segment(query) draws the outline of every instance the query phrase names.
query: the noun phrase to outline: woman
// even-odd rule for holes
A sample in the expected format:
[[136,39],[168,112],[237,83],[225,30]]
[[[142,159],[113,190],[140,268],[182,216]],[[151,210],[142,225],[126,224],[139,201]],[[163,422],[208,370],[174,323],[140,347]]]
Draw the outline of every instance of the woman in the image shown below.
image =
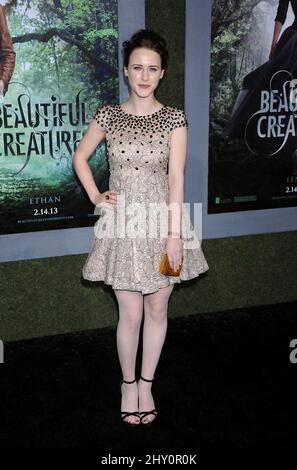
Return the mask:
[[[122,399],[121,410],[123,421],[131,425],[148,424],[155,420],[157,413],[151,391],[154,375],[166,335],[167,325],[167,305],[175,283],[196,277],[209,268],[199,245],[186,249],[186,242],[180,229],[182,218],[183,188],[187,141],[187,120],[183,110],[163,105],[155,99],[154,93],[167,68],[168,53],[165,40],[152,30],[138,30],[129,41],[123,42],[124,62],[124,72],[130,87],[130,98],[124,103],[99,106],[74,155],[74,167],[92,202],[106,211],[96,223],[97,233],[83,269],[83,278],[93,281],[103,281],[113,287],[119,306],[119,320],[117,328],[117,346],[123,377],[121,384]],[[104,137],[106,138],[110,171],[109,190],[101,194],[96,186],[87,160]],[[164,217],[153,236],[147,233],[147,224],[157,220],[156,213],[151,218],[148,209],[155,204],[159,209],[163,204],[175,203],[175,209],[166,212],[166,225]],[[137,383],[135,377],[135,366],[143,308],[145,315],[143,330],[143,352],[141,376]],[[182,262],[182,269],[178,276],[167,276],[160,273],[159,268],[162,257],[166,251],[171,267],[175,272]],[[121,197],[135,210],[127,216],[120,217]],[[115,234],[105,233],[116,226],[129,231],[129,235]],[[129,236],[135,227],[141,230],[143,236]],[[167,231],[164,237],[158,236],[165,223]],[[169,173],[165,172],[169,161]],[[176,214],[179,218],[176,224]]]
[[0,5],[0,95],[6,96],[5,95],[7,91],[9,83],[13,73],[15,65],[15,52],[13,48],[13,45],[9,31],[5,15],[4,9],[2,5]]
[[[282,27],[286,19],[289,4],[290,0],[280,0],[275,18],[275,23],[269,58],[265,63],[244,77],[242,90],[241,90],[233,107],[229,121],[223,131],[223,137],[227,140],[235,138],[241,138],[246,140],[250,148],[254,147],[257,150],[267,154],[274,154],[278,147],[271,138],[263,139],[262,135],[260,139],[258,135],[257,123],[258,115],[255,115],[255,121],[251,117],[261,109],[261,90],[273,90],[276,101],[282,96],[283,85],[287,80],[297,79],[297,0],[291,0],[292,9],[295,15],[294,22],[284,30],[279,40],[279,38]],[[296,137],[290,134],[282,151],[285,155],[288,154],[292,164],[292,172],[296,174],[297,169],[296,154],[297,146]],[[287,87],[288,98],[289,100],[290,87]]]

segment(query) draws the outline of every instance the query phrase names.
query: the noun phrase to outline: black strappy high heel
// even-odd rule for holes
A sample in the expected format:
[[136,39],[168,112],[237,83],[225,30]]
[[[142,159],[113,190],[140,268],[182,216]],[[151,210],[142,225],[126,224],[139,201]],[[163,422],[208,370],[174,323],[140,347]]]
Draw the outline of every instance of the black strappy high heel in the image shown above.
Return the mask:
[[[132,412],[121,411],[121,418],[123,422],[124,423],[132,427],[137,426],[140,424],[140,420],[139,423],[135,423],[127,421],[124,418],[131,415],[136,416],[140,418],[139,413],[138,411]],[[120,385],[120,391],[121,389],[121,385],[124,383],[131,384],[135,382],[136,381],[136,377],[133,381],[126,381],[123,379],[121,380]]]
[[[151,414],[157,416],[157,412],[156,409],[154,409],[150,411],[139,411],[138,415],[140,416],[140,421],[143,425],[147,426],[152,425],[156,418],[147,423],[143,422],[143,418],[148,415]],[[146,379],[141,376],[140,375],[140,379],[141,379],[147,382],[153,382],[155,379],[150,380]]]

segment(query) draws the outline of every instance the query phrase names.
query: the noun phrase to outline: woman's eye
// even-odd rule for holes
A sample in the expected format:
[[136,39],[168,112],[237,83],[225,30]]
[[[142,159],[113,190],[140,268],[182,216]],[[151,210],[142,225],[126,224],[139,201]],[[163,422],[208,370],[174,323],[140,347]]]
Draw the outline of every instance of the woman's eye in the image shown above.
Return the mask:
[[[135,69],[133,70],[138,70],[142,68],[138,66],[137,66],[133,68]],[[152,69],[149,70],[155,72],[158,70],[156,68],[152,68]]]

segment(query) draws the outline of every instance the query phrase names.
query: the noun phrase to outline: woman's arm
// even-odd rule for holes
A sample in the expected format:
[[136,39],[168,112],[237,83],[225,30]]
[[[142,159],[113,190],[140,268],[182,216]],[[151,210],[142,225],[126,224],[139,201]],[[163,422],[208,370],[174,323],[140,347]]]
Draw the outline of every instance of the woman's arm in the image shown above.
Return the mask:
[[273,35],[271,47],[269,57],[269,59],[273,58],[275,52],[276,44],[280,35],[280,34],[282,27],[282,23],[279,21],[275,21],[275,23]]
[[74,154],[73,159],[73,165],[78,177],[85,189],[91,201],[95,204],[97,196],[101,194],[96,185],[91,169],[88,163],[88,160],[99,144],[106,136],[106,130],[94,119],[90,123],[88,128],[86,132],[82,138]]
[[173,232],[173,238],[175,233],[181,234],[181,223],[182,207],[184,200],[184,172],[187,153],[187,127],[180,127],[175,129],[171,132],[168,179],[169,189],[169,205],[168,220],[168,233],[170,238],[170,232]]
[[287,15],[289,0],[279,0],[279,3],[277,11],[275,18],[275,23],[272,41],[269,59],[271,59],[274,55],[276,44],[280,35],[281,30],[282,26],[285,22]]
[[187,120],[183,111],[178,123],[174,122],[174,126],[180,126],[171,131],[170,138],[169,164],[168,179],[169,190],[168,201],[168,234],[166,242],[166,250],[168,257],[169,264],[174,271],[177,271],[182,262],[182,242],[181,238],[182,232],[182,208],[184,200],[184,171],[187,153]]
[[1,5],[0,8],[0,80],[2,83],[2,91],[4,95],[6,94],[10,80],[12,76],[15,66],[15,58],[16,54],[13,47],[13,44],[8,27],[5,15],[5,11]]

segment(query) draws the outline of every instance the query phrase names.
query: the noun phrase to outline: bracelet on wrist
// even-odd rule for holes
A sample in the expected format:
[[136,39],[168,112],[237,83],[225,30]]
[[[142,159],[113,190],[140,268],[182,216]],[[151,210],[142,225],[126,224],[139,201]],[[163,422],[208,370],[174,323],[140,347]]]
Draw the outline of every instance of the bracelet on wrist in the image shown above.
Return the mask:
[[168,231],[168,236],[172,235],[176,237],[179,237],[180,239],[180,233],[171,231]]

